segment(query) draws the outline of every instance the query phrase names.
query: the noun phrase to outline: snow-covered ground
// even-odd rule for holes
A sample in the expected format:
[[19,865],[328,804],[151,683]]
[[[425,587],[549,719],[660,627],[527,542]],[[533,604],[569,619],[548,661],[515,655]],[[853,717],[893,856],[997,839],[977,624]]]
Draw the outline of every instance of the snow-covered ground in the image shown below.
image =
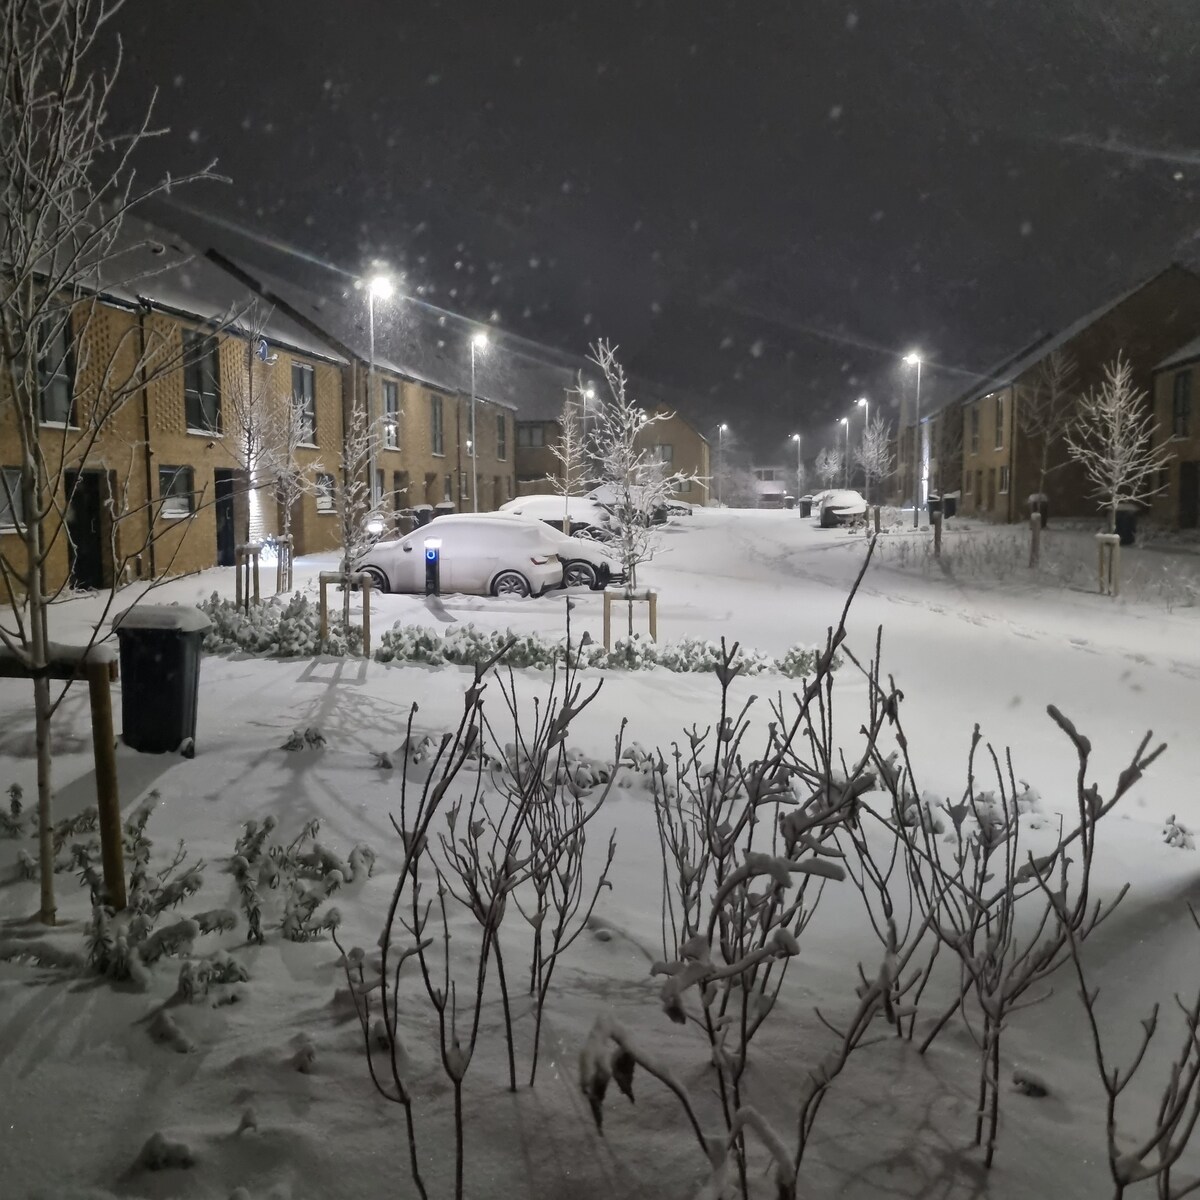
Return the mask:
[[[168,1010],[195,1047],[185,1055],[151,1037],[146,1026],[175,990],[176,963],[161,963],[150,993],[15,962],[0,965],[0,1194],[177,1197],[317,1197],[416,1194],[409,1180],[401,1111],[374,1094],[332,942],[245,944],[241,929],[204,942],[229,948],[251,976],[237,1005],[175,1004]],[[957,799],[974,724],[997,748],[1012,747],[1014,773],[1040,791],[1048,826],[1073,804],[1076,757],[1044,710],[1053,702],[1093,740],[1095,778],[1106,791],[1148,728],[1170,747],[1102,829],[1096,869],[1104,893],[1130,880],[1133,892],[1087,948],[1107,1029],[1120,1058],[1150,1003],[1200,985],[1197,944],[1184,901],[1197,896],[1195,853],[1163,844],[1164,820],[1200,824],[1196,715],[1200,684],[1200,612],[1189,607],[1109,600],[1076,588],[962,578],[952,567],[915,571],[893,548],[902,537],[919,549],[928,533],[897,532],[864,581],[848,622],[850,651],[865,663],[883,627],[883,666],[904,693],[901,711],[921,789]],[[273,813],[288,836],[320,816],[322,842],[345,852],[364,842],[380,853],[375,875],[338,896],[346,945],[374,946],[400,854],[387,814],[398,806],[398,773],[378,769],[374,754],[398,747],[413,703],[421,733],[448,729],[461,711],[468,670],[331,660],[204,659],[196,758],[118,753],[123,802],[130,810],[153,788],[160,796],[147,830],[167,862],[178,838],[208,863],[204,890],[181,912],[237,905],[227,866],[241,822]],[[610,1096],[601,1140],[577,1084],[577,1055],[595,1015],[611,1010],[670,1063],[706,1106],[714,1103],[700,1042],[662,1016],[647,955],[659,955],[660,863],[651,801],[637,785],[613,790],[590,841],[617,830],[614,887],[600,898],[603,937],[587,932],[564,959],[550,1002],[537,1088],[505,1091],[498,1003],[490,998],[466,1090],[468,1196],[691,1197],[705,1174],[669,1094],[639,1078],[636,1107]],[[1103,1107],[1072,978],[1062,972],[1048,1001],[1012,1018],[1001,1076],[1022,1065],[1047,1079],[1052,1094],[1037,1100],[1007,1090],[998,1163],[988,1176],[970,1146],[975,1102],[974,1051],[966,1032],[953,1027],[923,1059],[905,1042],[862,1051],[832,1089],[801,1177],[801,1196],[1107,1196]],[[836,622],[867,548],[863,537],[822,529],[790,512],[698,512],[668,527],[644,581],[660,592],[660,638],[724,637],[778,656],[796,642],[818,643]],[[853,1009],[857,961],[873,970],[880,954],[849,884],[829,886],[747,1077],[752,1101],[787,1130],[798,1081],[832,1042],[812,1009],[835,1019]],[[620,720],[628,718],[627,740],[664,748],[716,720],[714,676],[605,671],[603,692],[573,727],[570,744],[595,757],[610,755]],[[562,634],[567,608],[562,594],[533,601],[377,596],[372,624],[474,622],[483,627]],[[422,1151],[432,1196],[450,1195],[449,1090],[435,1062],[434,1022],[415,1002],[407,1027]],[[57,815],[94,804],[85,690],[74,691],[56,721]],[[0,790],[17,782],[33,797],[32,722],[26,686],[0,681]],[[36,935],[37,884],[17,880],[15,841],[0,841],[0,940]],[[189,1144],[195,1165],[153,1173],[132,1164],[154,1131]],[[849,743],[865,716],[866,686],[850,662],[837,675],[842,734]],[[72,876],[60,874],[61,945],[80,948],[87,905]],[[160,588],[156,602],[232,592],[231,573],[217,571]],[[733,685],[765,727],[768,701],[798,684],[768,675]],[[96,601],[81,598],[60,609],[55,636],[68,641],[96,619]],[[601,597],[574,593],[573,631],[601,638]],[[280,750],[293,728],[322,730],[325,749]],[[315,1070],[303,1075],[292,1063],[301,1033],[316,1046]],[[516,688],[526,698],[546,692],[548,675],[519,671]],[[1138,1083],[1126,1103],[1137,1130],[1151,1100]],[[236,1134],[245,1108],[254,1107],[258,1130]],[[301,563],[302,586],[327,563]],[[527,1039],[530,1021],[522,1005],[517,1030]]]

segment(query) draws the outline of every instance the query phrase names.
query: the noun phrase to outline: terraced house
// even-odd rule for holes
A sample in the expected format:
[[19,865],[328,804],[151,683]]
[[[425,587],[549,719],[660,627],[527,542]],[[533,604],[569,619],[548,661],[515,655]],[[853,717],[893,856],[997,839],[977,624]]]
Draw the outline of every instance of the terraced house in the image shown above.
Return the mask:
[[1188,530],[1200,529],[1200,422],[1196,408],[1200,395],[1200,336],[1183,345],[1160,362],[1155,369],[1153,397],[1159,441],[1170,451],[1170,458],[1161,483],[1162,489],[1152,502],[1152,516],[1168,528]]

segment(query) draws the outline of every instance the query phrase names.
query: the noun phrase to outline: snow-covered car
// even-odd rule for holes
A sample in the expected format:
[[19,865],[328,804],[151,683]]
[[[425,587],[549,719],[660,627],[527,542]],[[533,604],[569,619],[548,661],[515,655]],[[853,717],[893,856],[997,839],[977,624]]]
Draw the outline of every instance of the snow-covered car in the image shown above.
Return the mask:
[[[554,545],[563,569],[562,588],[585,586],[593,590],[603,590],[609,582],[623,580],[624,576],[620,565],[614,557],[606,552],[604,543],[591,539],[569,536],[553,525],[513,512],[498,511],[490,513],[478,514],[480,518],[499,521],[535,523]],[[437,519],[432,526],[435,531],[442,522]]]
[[865,516],[867,506],[864,498],[858,491],[844,489],[830,491],[820,494],[818,514],[819,523],[822,528],[827,528],[842,524],[847,524],[854,520]]
[[440,570],[439,588],[442,592],[516,597],[535,596],[563,584],[563,568],[550,532],[539,523],[515,521],[502,523],[484,516],[464,515],[439,516],[433,522],[402,537],[379,541],[356,561],[355,569],[370,575],[374,587],[383,592],[423,592],[425,588],[425,553],[427,540],[439,542]]
[[562,531],[564,515],[569,518],[569,532],[573,537],[585,531],[592,537],[604,537],[611,529],[613,521],[611,513],[602,505],[586,497],[574,496],[566,498],[555,494],[536,494],[515,498],[500,505],[500,511],[511,513],[541,521]]
[[[655,498],[650,488],[635,486],[630,489],[630,499],[646,516],[649,523],[657,525],[665,523],[671,514],[670,509],[671,502],[660,497]],[[603,506],[614,514],[623,502],[623,496],[612,484],[604,483],[587,493],[587,498]]]

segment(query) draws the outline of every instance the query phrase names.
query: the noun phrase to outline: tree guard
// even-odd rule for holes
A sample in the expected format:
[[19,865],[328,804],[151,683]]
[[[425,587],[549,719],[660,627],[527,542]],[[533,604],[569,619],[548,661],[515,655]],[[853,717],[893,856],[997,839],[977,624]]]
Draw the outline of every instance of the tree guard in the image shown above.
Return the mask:
[[606,589],[603,594],[603,638],[605,650],[610,653],[612,649],[612,608],[614,600],[628,603],[628,633],[631,638],[633,634],[633,602],[643,602],[648,603],[649,633],[652,640],[657,641],[657,593],[649,589],[636,590],[628,589],[614,591]]

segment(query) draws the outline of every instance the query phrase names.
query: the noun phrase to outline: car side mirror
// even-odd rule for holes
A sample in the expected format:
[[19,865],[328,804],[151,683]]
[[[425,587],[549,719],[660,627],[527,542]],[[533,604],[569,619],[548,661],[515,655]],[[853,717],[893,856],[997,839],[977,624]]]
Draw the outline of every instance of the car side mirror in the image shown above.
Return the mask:
[[412,544],[407,544],[403,546],[403,551],[406,553],[410,553],[413,548]]

